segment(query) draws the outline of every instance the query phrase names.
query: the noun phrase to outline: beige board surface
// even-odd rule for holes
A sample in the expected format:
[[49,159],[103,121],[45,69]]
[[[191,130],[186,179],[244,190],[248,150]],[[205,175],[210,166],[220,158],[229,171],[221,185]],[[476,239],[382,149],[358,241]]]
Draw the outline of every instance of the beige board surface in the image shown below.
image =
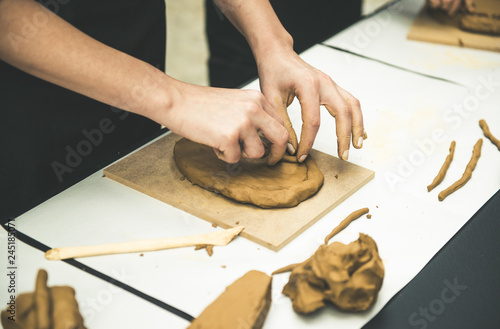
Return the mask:
[[[181,137],[171,133],[105,169],[104,176],[148,195],[223,228],[229,228],[242,225],[246,229],[239,235],[275,251],[280,249],[363,186],[374,177],[375,172],[318,151],[312,150],[311,154],[325,177],[324,184],[317,194],[293,208],[263,209],[252,205],[239,203],[190,183],[177,169],[173,155],[173,146]],[[227,171],[213,174],[222,179],[229,179],[234,174],[229,166]]]
[[450,45],[486,50],[500,52],[500,36],[496,36],[469,32],[460,29],[458,23],[459,17],[449,17],[443,12],[434,12],[430,14],[425,6],[424,7],[414,21],[412,26],[407,36],[411,40],[422,41]]

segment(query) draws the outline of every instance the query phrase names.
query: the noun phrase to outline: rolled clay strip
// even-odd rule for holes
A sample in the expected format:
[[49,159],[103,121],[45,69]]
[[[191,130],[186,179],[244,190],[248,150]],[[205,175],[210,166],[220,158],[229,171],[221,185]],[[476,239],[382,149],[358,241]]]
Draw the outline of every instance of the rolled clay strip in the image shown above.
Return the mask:
[[427,188],[428,192],[429,192],[442,182],[453,159],[456,143],[455,141],[452,141],[449,150],[449,154],[446,158],[444,163],[436,176],[431,184],[427,186]]
[[439,201],[443,201],[447,196],[464,186],[471,177],[472,173],[476,166],[478,160],[481,155],[481,149],[483,141],[482,139],[479,139],[474,146],[473,151],[472,157],[467,165],[464,173],[461,178],[454,183],[449,187],[439,193],[438,197]]
[[272,275],[279,274],[287,272],[293,271],[293,269],[297,266],[301,264],[302,263],[294,263],[296,264],[291,264],[283,267],[279,269],[272,272]]
[[482,119],[479,121],[479,125],[483,131],[484,135],[495,145],[496,145],[498,150],[500,151],[500,140],[499,140],[493,136],[489,129],[489,127],[484,119]]
[[332,230],[332,232],[325,237],[325,245],[327,245],[330,239],[341,231],[345,228],[353,221],[363,215],[368,213],[369,212],[369,208],[363,208],[356,211],[355,211],[348,216],[336,227]]
[[36,325],[37,329],[47,329],[51,328],[51,321],[50,309],[51,301],[49,289],[47,286],[48,275],[45,270],[41,269],[38,273],[36,278],[34,298],[35,304],[35,318],[37,326]]

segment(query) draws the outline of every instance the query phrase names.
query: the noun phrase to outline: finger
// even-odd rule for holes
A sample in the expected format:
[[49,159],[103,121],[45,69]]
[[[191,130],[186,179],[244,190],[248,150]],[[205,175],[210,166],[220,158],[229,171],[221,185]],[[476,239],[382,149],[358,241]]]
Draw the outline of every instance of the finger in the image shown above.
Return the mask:
[[257,133],[256,129],[250,129],[242,132],[240,146],[242,153],[241,153],[243,157],[248,158],[258,159],[263,157],[265,152],[265,148],[260,138]]
[[320,125],[320,109],[319,90],[313,90],[302,90],[296,94],[301,105],[301,113],[303,122],[301,132],[300,142],[298,146],[297,156],[298,162],[303,162],[306,158],[311,150]]
[[236,139],[227,144],[218,148],[213,148],[214,151],[218,158],[228,163],[236,163],[240,160],[241,156],[241,148],[238,140]]
[[354,147],[358,149],[363,146],[364,135],[364,131],[363,118],[361,109],[360,102],[348,92],[341,87],[337,86],[337,88],[349,105],[352,111],[352,143]]
[[442,0],[441,3],[441,8],[448,13],[449,13],[449,11],[452,5],[453,0]]
[[349,104],[340,93],[337,88],[333,88],[330,90],[328,102],[323,103],[331,115],[335,117],[336,123],[336,130],[338,149],[338,157],[346,161],[348,159],[350,143],[352,131],[352,110]]
[[263,93],[256,91],[252,90],[249,92],[257,93],[259,94],[258,101],[259,99],[259,104],[264,110],[264,111],[274,119],[282,124],[284,124],[283,120],[280,116],[277,111],[277,103],[273,102],[270,102],[267,98]]
[[441,4],[441,1],[439,0],[428,0],[428,4],[429,4],[431,8],[439,8]]
[[268,141],[271,142],[270,152],[268,156],[268,164],[273,165],[282,159],[287,147],[287,143],[289,138],[288,133],[284,126],[279,122],[275,120],[265,112],[260,112],[260,114],[252,117],[256,130],[261,132]]
[[290,103],[293,101],[294,95],[290,93],[288,95],[284,96],[279,93],[275,95],[270,97],[275,108],[277,113],[282,120],[283,124],[289,135],[287,147],[289,154],[293,155],[296,151],[298,146],[298,142],[296,134],[290,119],[288,113],[287,109]]
[[451,16],[455,14],[458,10],[461,4],[462,0],[453,0],[453,1],[448,11],[448,14]]

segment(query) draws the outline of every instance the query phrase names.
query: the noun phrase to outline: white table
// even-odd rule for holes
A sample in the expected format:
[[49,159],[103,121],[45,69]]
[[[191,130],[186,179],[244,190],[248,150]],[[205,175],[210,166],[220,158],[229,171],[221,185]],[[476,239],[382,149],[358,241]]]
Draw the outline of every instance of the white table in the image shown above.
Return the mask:
[[[500,85],[483,87],[479,98],[475,93],[482,79],[500,82],[500,54],[408,41],[404,38],[422,2],[403,1],[401,13],[388,14],[388,10],[354,25],[324,43],[345,48],[356,35],[385,15],[391,18],[390,23],[373,36],[367,47],[349,50],[416,71],[458,82],[464,86],[427,77],[332,49],[318,44],[302,54],[303,58],[326,73],[361,101],[368,138],[362,150],[351,149],[349,161],[376,171],[377,177],[277,253],[239,237],[226,247],[215,247],[213,256],[188,248],[148,253],[83,258],[80,262],[192,315],[196,316],[231,283],[249,270],[255,269],[270,273],[279,267],[304,260],[315,251],[327,233],[352,211],[369,206],[372,219],[360,218],[335,238],[346,243],[356,239],[359,232],[367,233],[377,241],[386,269],[386,276],[377,303],[366,313],[346,314],[329,307],[311,317],[300,317],[292,311],[290,300],[280,293],[289,274],[276,275],[273,280],[273,303],[264,328],[309,328],[360,327],[375,315],[393,295],[403,287],[489,198],[500,188],[500,171],[491,169],[500,166],[500,152],[483,136],[478,124],[479,119],[486,118],[493,132],[500,132]],[[101,170],[16,219],[16,226],[20,231],[51,247],[107,243],[137,239],[190,235],[214,231],[210,224],[106,178]],[[112,288],[103,281],[63,263],[46,261],[40,252],[18,241],[18,287],[20,292],[33,290],[36,270],[43,267],[49,271],[49,285],[69,284],[74,287],[89,328],[165,328],[184,328],[189,323],[127,292]],[[478,138],[484,138],[483,154],[468,184],[441,203],[436,194],[461,176]],[[334,120],[323,110],[321,127],[314,148],[336,155]],[[426,189],[446,157],[451,139],[457,142],[455,157],[444,182],[429,194]],[[289,109],[294,127],[300,127],[300,108],[295,101]],[[1,260],[6,259],[6,234],[2,232]],[[259,88],[256,80],[247,88]],[[92,306],[92,298],[101,301]],[[480,64],[467,65],[465,60]]]

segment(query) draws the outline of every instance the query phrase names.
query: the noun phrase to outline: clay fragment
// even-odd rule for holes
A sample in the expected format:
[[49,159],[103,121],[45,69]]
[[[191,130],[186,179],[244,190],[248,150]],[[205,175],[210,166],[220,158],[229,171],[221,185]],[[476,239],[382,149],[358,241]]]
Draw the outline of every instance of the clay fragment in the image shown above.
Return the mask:
[[279,269],[274,271],[272,274],[273,275],[279,274],[292,271],[294,268],[300,265],[300,263],[294,263],[296,264],[291,264],[283,267]]
[[229,198],[242,203],[249,203],[264,208],[279,208],[292,207],[314,195],[322,186],[324,177],[314,161],[311,155],[302,163],[298,163],[296,157],[285,155],[281,161],[273,166],[268,166],[267,159],[241,159],[237,165],[229,165],[218,158],[210,147],[196,143],[183,138],[177,142],[174,148],[174,156],[176,165],[179,170],[191,183],[213,192],[221,194]]
[[479,120],[479,124],[485,136],[486,137],[496,146],[499,151],[500,151],[500,140],[496,139],[490,131],[489,127],[484,119]]
[[356,211],[355,211],[348,216],[336,227],[332,230],[332,232],[325,237],[325,245],[328,244],[329,240],[344,229],[353,221],[365,214],[369,213],[369,208],[363,208]]
[[78,304],[75,298],[75,293],[74,289],[68,286],[59,286],[47,287],[47,280],[48,276],[46,270],[39,270],[36,281],[34,292],[21,294],[16,297],[15,302],[16,308],[15,321],[8,319],[11,315],[8,308],[2,311],[1,316],[1,322],[4,329],[85,329],[82,316],[80,315]]
[[242,277],[237,280],[232,284],[192,322],[188,329],[234,329],[238,328],[261,329],[264,324],[266,318],[271,304],[271,277],[259,271],[249,271]]
[[473,149],[473,153],[471,158],[469,162],[466,167],[465,171],[460,179],[458,180],[449,187],[439,193],[438,197],[439,201],[443,201],[446,197],[462,187],[466,184],[471,177],[474,170],[481,155],[481,149],[483,141],[481,138],[476,143]]
[[211,226],[214,228],[217,228],[217,224],[213,223],[212,224]]
[[369,219],[373,218],[372,217],[372,215],[371,214],[367,214],[366,218],[367,217]]
[[210,257],[213,255],[213,245],[200,244],[195,246],[195,250],[206,249],[207,253]]
[[452,141],[449,149],[449,153],[445,160],[445,161],[438,173],[431,184],[427,186],[427,188],[428,192],[429,192],[442,182],[453,159],[456,143],[455,141]]
[[294,311],[300,314],[307,314],[315,311],[325,306],[325,301],[329,301],[341,310],[351,312],[364,311],[374,304],[381,288],[384,276],[384,267],[374,240],[367,235],[360,233],[358,240],[352,242],[347,245],[339,242],[334,242],[329,245],[322,244],[315,253],[307,260],[293,269],[289,281],[285,286],[282,293],[291,298]]

